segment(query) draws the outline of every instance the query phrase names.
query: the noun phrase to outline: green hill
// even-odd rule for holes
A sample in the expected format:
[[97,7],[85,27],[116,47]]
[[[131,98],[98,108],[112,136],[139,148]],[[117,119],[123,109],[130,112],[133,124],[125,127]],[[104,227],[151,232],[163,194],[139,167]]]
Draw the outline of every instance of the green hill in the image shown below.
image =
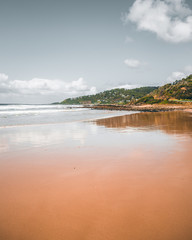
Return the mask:
[[141,88],[129,89],[131,90],[125,89],[115,89],[109,90],[93,95],[84,96],[73,98],[68,98],[61,102],[61,104],[69,104],[67,105],[76,104],[126,104],[135,99],[139,99],[149,93],[158,88],[156,87],[139,87]]
[[178,80],[171,84],[167,84],[157,89],[138,100],[137,100],[136,104],[147,103],[145,104],[166,103],[174,103],[181,102],[192,101],[192,75],[190,75],[186,78],[181,79],[183,80]]

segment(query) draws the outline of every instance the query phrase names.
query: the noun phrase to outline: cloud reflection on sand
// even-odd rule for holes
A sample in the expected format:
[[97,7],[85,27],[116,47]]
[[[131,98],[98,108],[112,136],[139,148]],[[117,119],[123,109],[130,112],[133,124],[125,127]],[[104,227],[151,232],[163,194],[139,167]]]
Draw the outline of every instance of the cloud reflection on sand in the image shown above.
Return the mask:
[[84,145],[88,134],[93,134],[93,135],[97,133],[97,126],[93,125],[86,125],[86,128],[81,126],[86,124],[82,123],[73,123],[57,124],[44,125],[40,126],[19,126],[16,128],[1,129],[0,148],[0,152],[5,152],[12,149],[22,148],[47,146],[51,145],[53,146],[59,144],[65,144],[73,146],[77,144]]
[[[144,148],[150,151],[151,147],[159,150],[157,151],[165,151],[169,150],[177,144],[177,140],[172,135],[168,135],[163,132],[159,131],[159,128],[166,126],[165,122],[162,124],[161,120],[163,115],[142,113],[138,114],[135,114],[93,121],[85,122],[76,122],[60,124],[52,124],[36,125],[1,128],[0,148],[0,152],[3,153],[34,148],[39,149],[45,149],[50,151],[54,148],[56,148],[60,151],[67,151],[74,148],[79,147],[89,148],[91,152],[98,148],[101,150],[111,149],[119,151],[119,149],[126,149],[132,151],[133,148]],[[165,114],[165,119],[170,119],[170,116]],[[187,120],[185,124],[189,129],[190,123],[187,126]]]

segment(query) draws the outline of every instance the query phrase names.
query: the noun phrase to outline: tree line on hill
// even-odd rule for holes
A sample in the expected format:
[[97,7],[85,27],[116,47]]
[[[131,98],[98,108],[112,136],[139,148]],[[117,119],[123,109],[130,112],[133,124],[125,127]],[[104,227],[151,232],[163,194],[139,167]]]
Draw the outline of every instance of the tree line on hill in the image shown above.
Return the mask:
[[61,102],[61,104],[66,104],[70,105],[77,104],[119,104],[123,105],[130,104],[168,104],[179,103],[188,101],[192,101],[192,74],[187,77],[180,80],[176,80],[176,81],[172,83],[166,84],[164,86],[158,87],[153,86],[143,87],[132,89],[128,89],[120,88],[109,90],[92,95],[83,96],[72,98],[68,98]]
[[175,82],[167,84],[155,90],[143,97],[136,101],[136,104],[146,103],[147,104],[158,104],[175,103],[179,103],[183,102],[190,101],[192,100],[192,75],[189,75],[189,76],[180,80],[176,80]]
[[70,105],[75,104],[126,104],[132,101],[139,99],[152,91],[158,88],[159,87],[139,87],[141,88],[129,89],[119,88],[105,91],[103,92],[92,95],[82,96],[74,98],[68,98],[61,102],[61,104],[66,104]]

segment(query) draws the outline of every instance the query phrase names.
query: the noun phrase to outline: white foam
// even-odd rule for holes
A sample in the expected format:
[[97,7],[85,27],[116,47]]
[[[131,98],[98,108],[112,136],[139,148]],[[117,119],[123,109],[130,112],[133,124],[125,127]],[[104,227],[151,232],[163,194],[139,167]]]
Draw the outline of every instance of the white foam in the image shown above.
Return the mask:
[[81,106],[59,105],[1,105],[0,108],[0,115],[23,115],[48,113],[65,112],[79,111],[83,111],[87,110],[85,108],[81,108]]

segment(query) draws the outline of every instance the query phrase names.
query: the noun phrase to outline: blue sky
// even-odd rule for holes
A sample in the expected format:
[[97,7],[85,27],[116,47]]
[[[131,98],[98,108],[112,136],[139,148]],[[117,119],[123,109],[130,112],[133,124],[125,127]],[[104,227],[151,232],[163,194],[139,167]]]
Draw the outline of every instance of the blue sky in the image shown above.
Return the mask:
[[67,1],[56,0],[36,1],[9,0],[0,2],[0,103],[46,103],[63,100],[64,98],[93,93],[117,87],[132,88],[136,86],[161,85],[181,78],[192,73],[192,2],[184,0],[121,0],[117,1],[105,0],[101,1],[75,0]]

